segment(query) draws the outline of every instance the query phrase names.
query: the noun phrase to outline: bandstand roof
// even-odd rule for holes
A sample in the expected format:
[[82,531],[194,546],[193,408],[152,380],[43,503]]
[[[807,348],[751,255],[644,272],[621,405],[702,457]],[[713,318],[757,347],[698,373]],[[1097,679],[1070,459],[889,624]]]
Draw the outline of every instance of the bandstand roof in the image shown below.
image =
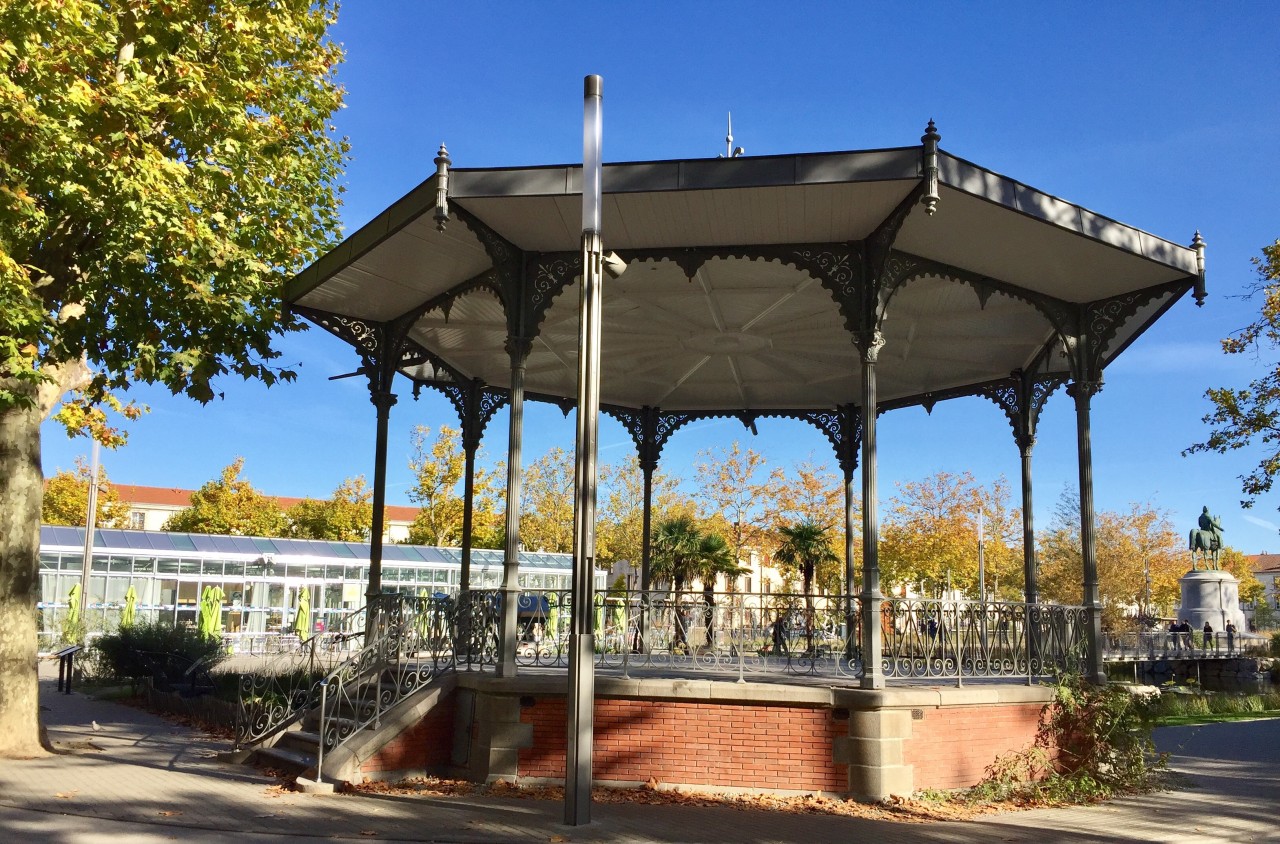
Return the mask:
[[[680,412],[760,414],[827,409],[858,401],[862,371],[853,333],[875,327],[884,335],[876,374],[881,408],[909,405],[987,390],[1018,372],[1070,378],[1063,337],[1086,336],[1100,370],[1202,278],[1195,250],[1133,228],[944,152],[939,152],[937,213],[927,214],[919,199],[924,191],[922,146],[867,151],[606,164],[603,173],[603,244],[629,263],[623,276],[604,282],[602,404]],[[296,310],[353,344],[368,359],[378,355],[376,329],[397,329],[405,341],[398,371],[429,384],[477,380],[500,390],[510,384],[509,335],[530,340],[525,387],[532,397],[572,399],[576,391],[581,167],[573,165],[498,169],[451,169],[448,173],[448,219],[443,231],[436,230],[438,175],[427,180],[289,282],[285,297]]]

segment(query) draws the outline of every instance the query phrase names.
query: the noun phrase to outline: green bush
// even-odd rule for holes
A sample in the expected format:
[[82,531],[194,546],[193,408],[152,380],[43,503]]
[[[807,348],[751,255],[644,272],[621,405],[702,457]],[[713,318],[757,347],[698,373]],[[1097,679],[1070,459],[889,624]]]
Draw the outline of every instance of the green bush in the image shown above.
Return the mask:
[[1062,676],[1056,681],[1055,700],[1046,708],[1034,746],[999,758],[988,768],[985,780],[969,792],[974,800],[1010,799],[1035,802],[1062,803],[1091,802],[1118,794],[1140,792],[1156,787],[1156,773],[1165,767],[1165,755],[1155,753],[1151,738],[1158,706],[1156,695],[1136,695],[1120,685],[1095,686],[1076,676]]
[[90,659],[94,674],[107,680],[124,680],[150,676],[151,672],[147,662],[139,656],[139,652],[152,653],[177,654],[194,662],[199,661],[207,671],[226,657],[219,638],[206,638],[194,629],[162,621],[153,621],[119,628],[116,632],[103,635],[94,640],[90,648]]

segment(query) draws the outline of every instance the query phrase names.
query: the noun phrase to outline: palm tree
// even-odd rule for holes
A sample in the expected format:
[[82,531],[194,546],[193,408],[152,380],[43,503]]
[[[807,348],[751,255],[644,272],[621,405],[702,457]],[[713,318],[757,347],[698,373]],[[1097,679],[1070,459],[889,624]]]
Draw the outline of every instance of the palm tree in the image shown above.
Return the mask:
[[[726,540],[717,533],[703,531],[691,517],[682,516],[663,521],[656,526],[653,533],[651,571],[656,578],[671,581],[674,594],[682,592],[690,580],[699,579],[703,584],[707,634],[709,643],[714,632],[712,623],[715,581],[719,573],[734,576],[742,573]],[[683,644],[685,640],[683,625],[677,625],[675,645]]]
[[813,654],[813,619],[814,611],[812,589],[815,572],[820,565],[839,562],[839,558],[832,549],[826,537],[826,528],[809,521],[786,525],[777,528],[783,540],[773,555],[774,561],[786,567],[799,570],[802,576],[806,605],[806,633],[808,652]]

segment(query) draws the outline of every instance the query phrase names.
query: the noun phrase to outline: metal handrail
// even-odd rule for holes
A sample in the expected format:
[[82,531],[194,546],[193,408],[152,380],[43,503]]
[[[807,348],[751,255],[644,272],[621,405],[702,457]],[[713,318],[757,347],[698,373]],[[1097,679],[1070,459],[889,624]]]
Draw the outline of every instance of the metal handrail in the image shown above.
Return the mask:
[[497,660],[497,639],[499,600],[495,591],[472,590],[455,599],[451,597],[384,594],[375,599],[373,621],[362,648],[319,680],[316,687],[324,692],[318,713],[321,753],[335,749],[365,727],[378,726],[382,715],[401,701],[424,688],[442,674],[456,671],[460,659],[468,665],[494,665]]
[[263,665],[255,670],[242,673],[239,681],[235,726],[235,743],[237,747],[260,742],[280,732],[298,721],[315,705],[318,680],[336,664],[347,658],[348,648],[357,649],[363,643],[368,608],[363,607],[343,617],[337,629],[315,634],[308,638],[299,640],[298,647],[275,654]]

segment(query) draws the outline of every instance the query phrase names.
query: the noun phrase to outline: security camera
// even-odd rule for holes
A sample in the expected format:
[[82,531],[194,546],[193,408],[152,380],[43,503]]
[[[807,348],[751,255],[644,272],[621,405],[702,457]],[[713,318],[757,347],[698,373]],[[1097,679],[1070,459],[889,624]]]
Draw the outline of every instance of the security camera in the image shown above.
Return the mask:
[[602,267],[604,272],[612,279],[617,279],[627,270],[628,263],[615,252],[609,251],[602,256]]

